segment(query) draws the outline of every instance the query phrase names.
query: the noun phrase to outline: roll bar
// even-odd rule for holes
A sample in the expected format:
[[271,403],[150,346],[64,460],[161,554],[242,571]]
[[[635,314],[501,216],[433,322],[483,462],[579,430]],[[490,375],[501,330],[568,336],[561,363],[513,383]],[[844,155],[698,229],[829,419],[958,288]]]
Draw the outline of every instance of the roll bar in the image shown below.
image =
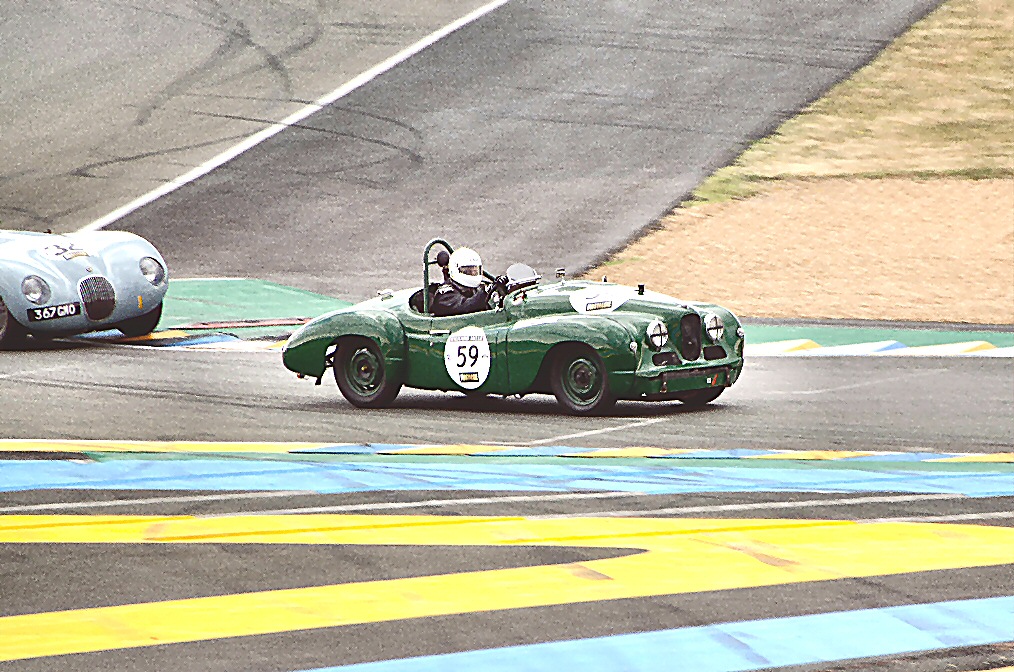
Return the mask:
[[423,310],[424,314],[430,314],[429,269],[430,265],[437,264],[437,261],[429,259],[431,249],[436,245],[440,245],[446,250],[449,255],[453,253],[453,248],[443,239],[436,238],[429,241],[425,248],[423,256],[424,273],[423,296]]

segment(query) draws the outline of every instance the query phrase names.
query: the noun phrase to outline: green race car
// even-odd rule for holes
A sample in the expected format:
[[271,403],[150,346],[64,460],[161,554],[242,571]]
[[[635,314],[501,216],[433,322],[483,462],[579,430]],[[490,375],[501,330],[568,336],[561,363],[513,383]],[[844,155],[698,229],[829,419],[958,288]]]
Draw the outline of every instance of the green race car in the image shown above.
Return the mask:
[[300,376],[320,380],[331,367],[340,391],[352,405],[371,408],[388,406],[403,387],[497,395],[553,394],[566,411],[576,414],[603,414],[619,399],[649,401],[677,400],[695,406],[710,403],[737,380],[743,367],[744,334],[738,319],[730,311],[712,304],[684,302],[662,294],[612,283],[565,279],[559,270],[556,282],[542,283],[533,268],[515,263],[494,285],[489,310],[457,316],[435,317],[430,310],[439,282],[430,282],[430,266],[445,264],[452,247],[443,240],[432,240],[423,252],[423,288],[380,292],[378,297],[319,317],[304,325],[290,337],[283,350],[283,365]]

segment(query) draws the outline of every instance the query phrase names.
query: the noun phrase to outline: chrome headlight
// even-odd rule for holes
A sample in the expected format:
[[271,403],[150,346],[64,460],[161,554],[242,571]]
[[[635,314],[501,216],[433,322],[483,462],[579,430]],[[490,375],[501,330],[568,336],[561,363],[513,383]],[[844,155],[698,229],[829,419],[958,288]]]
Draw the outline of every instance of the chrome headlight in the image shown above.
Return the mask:
[[725,328],[722,319],[716,314],[710,313],[704,316],[703,322],[704,328],[712,342],[716,343],[720,341],[724,335]]
[[48,302],[51,297],[51,290],[45,280],[38,276],[30,275],[23,280],[21,287],[22,292],[27,300],[38,305]]
[[165,277],[165,269],[157,260],[151,257],[142,257],[139,262],[139,267],[141,272],[148,281],[153,285],[157,286],[162,283]]
[[668,329],[663,321],[656,319],[651,322],[647,328],[647,337],[649,345],[655,350],[659,350],[664,347],[668,340]]

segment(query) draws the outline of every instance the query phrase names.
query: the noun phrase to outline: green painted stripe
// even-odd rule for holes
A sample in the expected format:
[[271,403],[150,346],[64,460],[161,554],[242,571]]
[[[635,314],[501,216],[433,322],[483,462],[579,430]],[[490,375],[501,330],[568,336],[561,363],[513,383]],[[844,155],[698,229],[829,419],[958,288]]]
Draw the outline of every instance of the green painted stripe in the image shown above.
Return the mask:
[[[311,318],[352,304],[339,299],[263,280],[262,279],[174,279],[170,283],[160,327],[164,329],[185,327],[196,323],[247,320],[266,320],[292,318]],[[812,325],[797,325],[787,326],[746,324],[747,343],[755,344],[809,338],[824,347],[890,340],[896,340],[910,347],[982,340],[999,347],[1014,346],[1014,332],[981,331],[954,331],[933,329],[844,327]],[[293,326],[254,327],[236,326],[227,330],[245,338],[255,338],[292,332]]]
[[755,344],[802,339],[809,339],[825,347],[894,340],[902,343],[909,347],[915,347],[973,341],[986,341],[997,347],[1014,346],[1014,332],[982,331],[956,331],[921,329],[846,327],[837,327],[802,325],[794,326],[759,325],[745,325],[746,342]]
[[[348,306],[350,302],[266,281],[253,279],[184,279],[170,281],[160,329],[180,328],[198,323],[246,320],[266,320],[290,318],[311,318],[336,309]],[[226,330],[246,338],[254,338],[293,331],[295,327],[282,325],[269,327],[232,327]]]

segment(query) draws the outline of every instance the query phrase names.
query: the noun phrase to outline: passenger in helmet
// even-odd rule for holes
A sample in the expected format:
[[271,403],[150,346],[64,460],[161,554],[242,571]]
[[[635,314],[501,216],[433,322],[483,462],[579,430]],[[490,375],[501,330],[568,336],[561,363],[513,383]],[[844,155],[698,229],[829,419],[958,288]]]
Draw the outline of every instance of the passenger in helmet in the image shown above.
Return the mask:
[[475,251],[468,248],[458,248],[450,256],[443,283],[437,288],[432,303],[432,313],[437,316],[446,316],[466,314],[489,309],[490,288],[484,281],[481,258]]

